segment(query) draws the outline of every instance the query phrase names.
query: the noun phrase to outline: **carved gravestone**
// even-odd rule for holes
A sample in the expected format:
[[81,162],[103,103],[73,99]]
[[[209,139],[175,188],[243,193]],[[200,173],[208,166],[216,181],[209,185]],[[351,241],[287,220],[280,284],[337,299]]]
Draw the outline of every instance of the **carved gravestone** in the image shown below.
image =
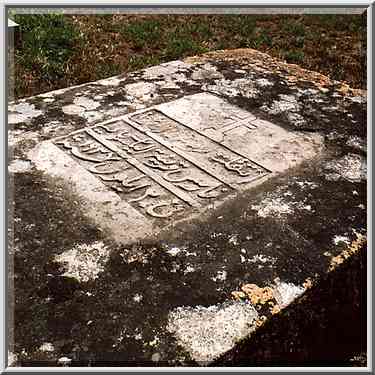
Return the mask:
[[189,63],[178,60],[140,71],[26,98],[9,104],[8,126],[10,204],[9,253],[14,265],[8,278],[14,282],[14,297],[9,306],[14,313],[8,359],[21,366],[40,364],[82,366],[158,365],[181,366],[214,364],[237,365],[282,365],[296,361],[302,365],[314,358],[333,358],[337,341],[349,341],[358,347],[363,331],[359,326],[362,317],[366,231],[366,148],[365,95],[320,75],[280,62],[257,52],[240,50]]
[[255,115],[237,107],[212,94],[200,93],[142,110],[101,123],[43,143],[30,156],[38,167],[73,182],[79,193],[84,195],[90,202],[92,215],[99,223],[112,231],[118,240],[127,241],[143,236],[155,234],[156,229],[194,215],[219,204],[227,198],[247,189],[275,173],[285,170],[314,155],[319,151],[320,137],[310,137],[289,132],[275,124],[257,119]]

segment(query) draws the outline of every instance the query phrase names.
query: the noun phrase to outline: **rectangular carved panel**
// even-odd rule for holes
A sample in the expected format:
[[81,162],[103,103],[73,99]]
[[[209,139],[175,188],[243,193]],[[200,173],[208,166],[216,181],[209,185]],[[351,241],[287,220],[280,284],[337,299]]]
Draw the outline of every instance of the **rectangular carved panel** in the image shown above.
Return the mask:
[[243,188],[255,180],[271,172],[270,171],[246,157],[202,133],[169,117],[156,109],[151,110],[81,130],[54,140],[54,144],[66,153],[88,171],[93,174],[134,208],[143,214],[158,219],[183,217],[191,211],[210,204],[214,200],[223,200],[227,195]]

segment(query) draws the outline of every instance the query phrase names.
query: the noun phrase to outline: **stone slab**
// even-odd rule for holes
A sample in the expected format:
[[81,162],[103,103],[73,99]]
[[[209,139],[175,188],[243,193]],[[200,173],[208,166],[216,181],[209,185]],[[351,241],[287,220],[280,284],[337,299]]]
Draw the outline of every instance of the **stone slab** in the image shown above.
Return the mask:
[[342,363],[351,350],[364,350],[366,232],[367,193],[366,188],[366,93],[251,50],[236,50],[167,63],[136,72],[19,100],[9,105],[8,127],[9,179],[9,252],[11,261],[10,284],[14,286],[10,308],[15,314],[9,331],[12,337],[9,356],[14,366],[125,366],[270,365]]
[[248,189],[274,175],[317,155],[322,147],[322,139],[319,135],[311,136],[290,132],[277,125],[257,118],[253,114],[230,104],[216,95],[202,93],[184,97],[180,99],[112,119],[52,140],[43,142],[30,152],[29,157],[37,168],[53,176],[59,176],[76,188],[76,192],[87,202],[87,213],[98,225],[111,232],[117,241],[126,242],[155,235],[158,230],[171,222],[175,224],[182,219],[190,219],[207,209],[216,206],[237,193]]

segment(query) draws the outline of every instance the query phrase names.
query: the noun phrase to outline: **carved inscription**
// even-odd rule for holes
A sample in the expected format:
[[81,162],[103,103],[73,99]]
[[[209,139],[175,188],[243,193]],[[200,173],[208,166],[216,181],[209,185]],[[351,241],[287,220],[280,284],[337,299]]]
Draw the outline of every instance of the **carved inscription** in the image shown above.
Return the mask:
[[[208,135],[190,128],[188,124],[182,124],[160,112],[154,109],[147,112],[130,116],[131,123],[138,129],[161,143],[167,144],[175,151],[187,159],[192,159],[205,170],[215,176],[220,176],[221,180],[236,189],[242,184],[251,182],[269,173],[267,169],[232,150],[227,147]],[[150,119],[154,116],[158,119],[158,123],[152,123]]]
[[190,211],[208,204],[213,200],[219,200],[239,189],[244,185],[268,173],[266,169],[214,140],[192,129],[186,124],[181,124],[159,111],[152,110],[111,122],[84,129],[54,140],[54,144],[73,158],[84,168],[96,176],[109,188],[113,190],[123,199],[143,214],[159,219],[183,217]]

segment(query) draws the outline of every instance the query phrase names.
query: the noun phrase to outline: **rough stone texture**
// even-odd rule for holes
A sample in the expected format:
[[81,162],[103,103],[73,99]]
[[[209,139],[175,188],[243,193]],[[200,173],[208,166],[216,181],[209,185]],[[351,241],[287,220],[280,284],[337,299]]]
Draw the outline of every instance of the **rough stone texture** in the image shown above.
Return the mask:
[[315,156],[321,151],[322,137],[289,132],[274,124],[258,119],[250,113],[228,103],[215,95],[203,93],[185,96],[181,99],[122,116],[49,141],[42,142],[27,154],[36,168],[52,176],[59,176],[75,188],[87,205],[87,212],[97,225],[111,232],[114,239],[123,243],[157,235],[158,231],[169,223],[176,224],[178,220],[196,217],[206,209],[219,204],[237,192],[244,191],[272,176]]
[[80,282],[86,282],[97,278],[100,273],[104,271],[104,267],[109,259],[109,250],[100,242],[96,242],[89,245],[79,245],[75,248],[69,250],[55,257],[55,262],[64,264],[66,266],[66,270],[63,275],[77,279]]
[[[354,352],[363,353],[366,349],[361,329],[364,321],[366,222],[366,94],[316,73],[285,64],[252,50],[237,50],[172,62],[133,73],[24,99],[9,105],[9,239],[12,264],[11,279],[14,283],[14,321],[11,331],[15,340],[9,350],[13,365],[108,366],[186,366],[213,362],[226,365],[283,364],[283,358],[295,364],[348,363]],[[246,155],[271,173],[242,189],[197,211],[155,226],[157,219],[145,220],[146,214],[122,198],[70,155],[69,149],[55,143],[57,137],[69,138],[72,133],[123,117],[145,130],[148,126],[140,116],[153,108],[182,123],[188,121],[198,134]],[[249,321],[248,332],[221,315],[226,330],[221,331],[217,341],[206,347],[202,344],[210,337],[205,330],[206,312],[226,311],[227,306],[251,306],[259,317]],[[241,126],[224,125],[229,132],[223,135],[218,130],[226,120],[219,112],[210,120],[210,101],[219,101],[229,114],[236,107],[236,120]],[[342,346],[330,356],[314,349],[326,346],[328,332],[349,343],[350,352]],[[197,313],[197,330],[184,331],[176,322],[176,312],[187,319]],[[264,132],[272,132],[271,140],[263,145]],[[93,259],[90,249],[97,252],[100,259]],[[186,118],[193,107],[194,116]]]
[[212,306],[206,307],[198,306],[193,309],[180,307],[171,312],[169,316],[167,328],[171,333],[175,334],[177,338],[190,354],[194,360],[202,364],[210,362],[218,356],[218,353],[224,353],[233,347],[235,343],[246,337],[256,327],[253,323],[258,316],[257,312],[251,304],[242,302],[235,302],[228,304],[228,303],[221,306]]

